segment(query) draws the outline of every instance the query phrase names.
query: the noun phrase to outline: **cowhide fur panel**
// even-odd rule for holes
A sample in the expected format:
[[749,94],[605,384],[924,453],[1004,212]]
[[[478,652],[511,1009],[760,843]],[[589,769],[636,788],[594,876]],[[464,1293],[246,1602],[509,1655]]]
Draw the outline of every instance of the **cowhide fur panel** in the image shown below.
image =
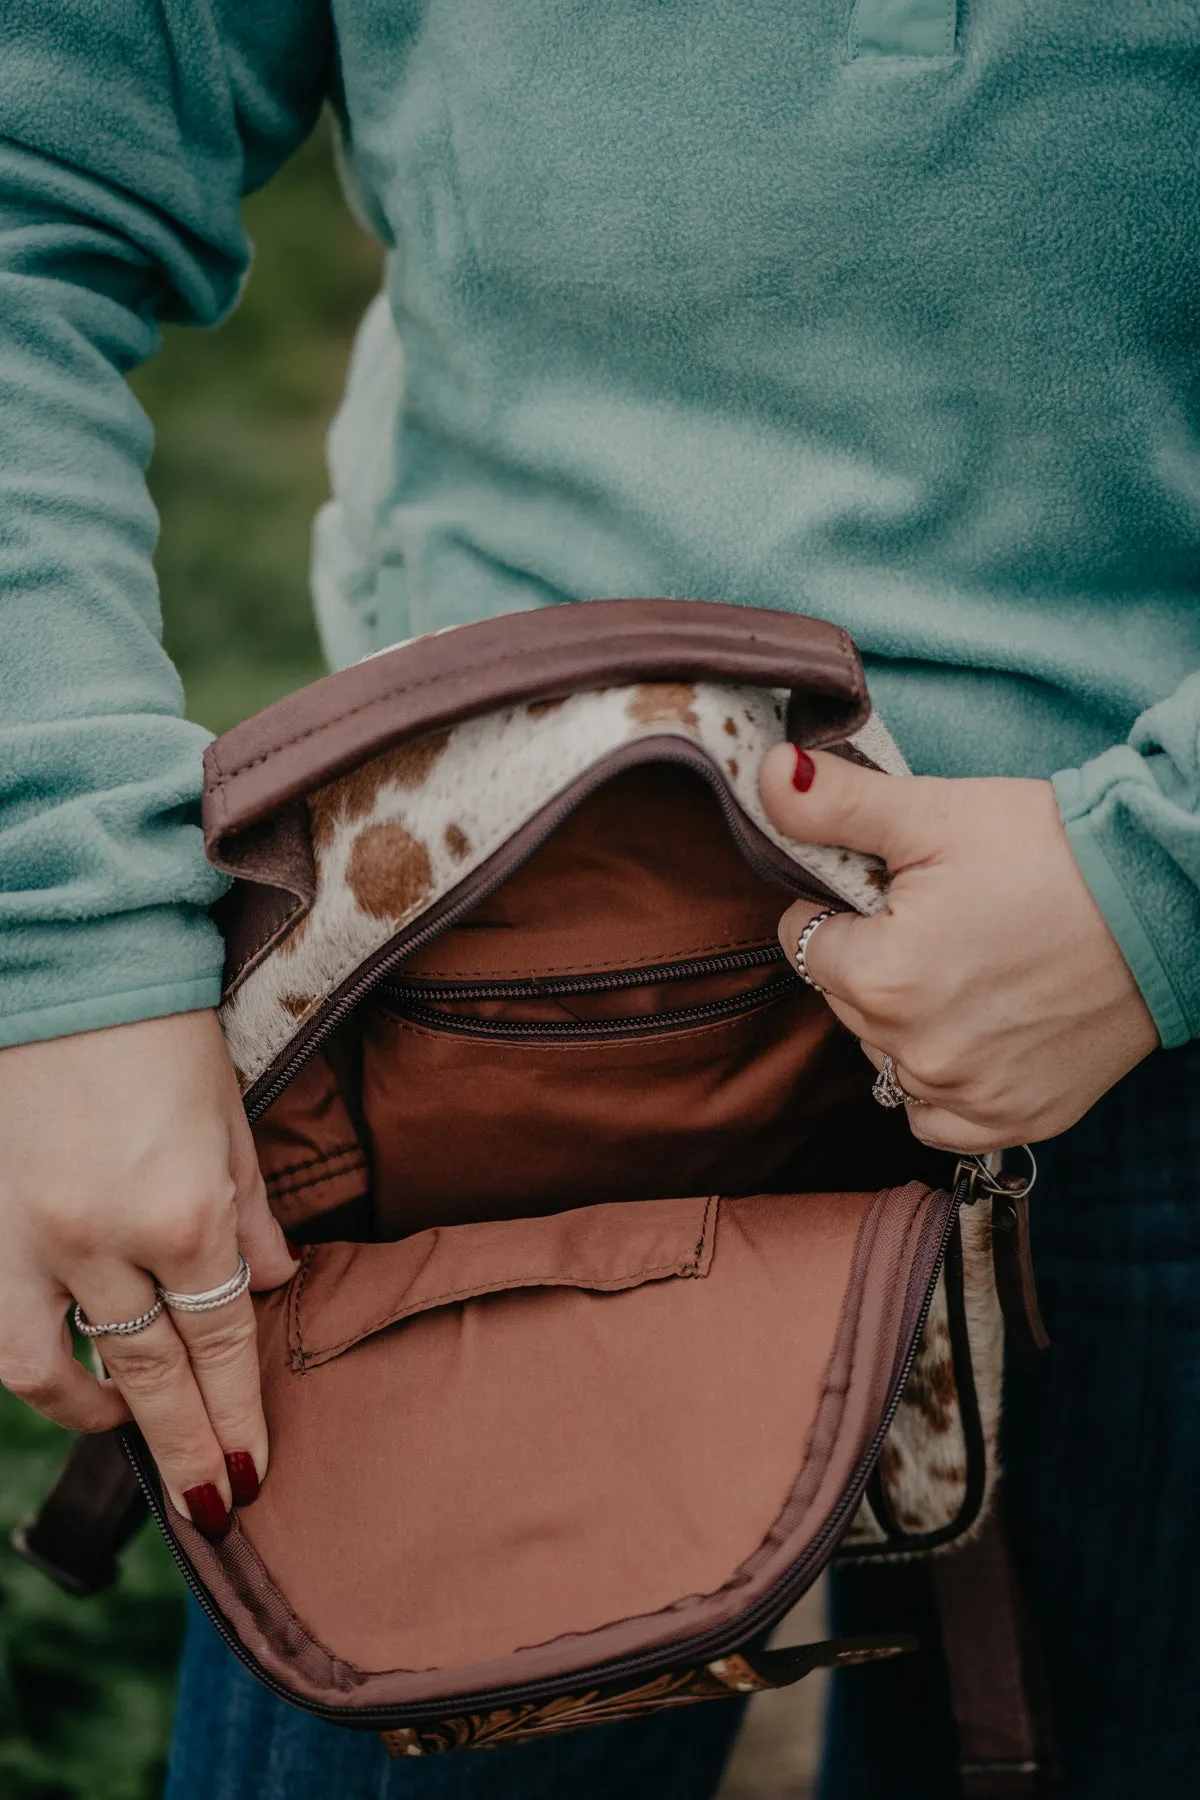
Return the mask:
[[[283,1052],[302,1025],[363,961],[450,892],[569,785],[616,750],[655,736],[681,737],[704,752],[743,814],[802,868],[860,912],[875,912],[884,902],[878,864],[843,849],[798,845],[780,835],[765,816],[756,786],[762,754],[785,737],[785,694],[771,690],[710,684],[642,684],[580,693],[560,701],[516,705],[401,744],[316,792],[309,800],[317,875],[317,895],[311,911],[227,1000],[221,1016],[235,1066],[247,1087]],[[890,773],[906,773],[904,760],[881,722],[873,717],[853,741],[862,754]]]
[[[966,1496],[966,1450],[952,1354],[944,1274],[938,1283],[917,1356],[880,1458],[880,1480],[894,1519],[906,1535],[921,1536],[948,1528],[960,1516]],[[998,1437],[1001,1413],[1004,1328],[993,1272],[990,1200],[982,1199],[961,1211],[965,1316],[986,1458],[986,1486],[978,1520],[987,1514],[998,1469]],[[852,1557],[855,1549],[882,1544],[885,1535],[868,1501],[864,1500],[842,1543],[842,1552]]]

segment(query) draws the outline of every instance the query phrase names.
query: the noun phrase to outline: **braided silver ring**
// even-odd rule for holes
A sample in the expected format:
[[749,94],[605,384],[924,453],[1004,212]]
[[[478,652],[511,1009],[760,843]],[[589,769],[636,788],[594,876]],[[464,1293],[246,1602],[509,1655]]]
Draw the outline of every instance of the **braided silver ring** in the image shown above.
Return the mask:
[[198,1313],[217,1309],[238,1299],[248,1288],[251,1280],[251,1270],[246,1258],[239,1253],[238,1266],[234,1274],[224,1282],[208,1290],[195,1293],[178,1292],[157,1284],[158,1300],[172,1311]]
[[164,1303],[160,1296],[150,1308],[133,1319],[96,1325],[90,1323],[79,1304],[75,1303],[73,1316],[76,1328],[82,1336],[90,1340],[106,1335],[129,1336],[148,1328],[162,1314]]
[[827,991],[811,976],[807,966],[807,953],[810,942],[817,928],[830,919],[837,916],[837,909],[826,909],[810,919],[799,935],[795,949],[794,958],[799,976],[802,980],[819,994],[823,994]]
[[913,1095],[903,1088],[897,1077],[895,1062],[891,1055],[884,1053],[882,1066],[872,1087],[873,1098],[884,1108],[891,1109],[906,1105],[921,1105],[930,1104],[927,1100]]

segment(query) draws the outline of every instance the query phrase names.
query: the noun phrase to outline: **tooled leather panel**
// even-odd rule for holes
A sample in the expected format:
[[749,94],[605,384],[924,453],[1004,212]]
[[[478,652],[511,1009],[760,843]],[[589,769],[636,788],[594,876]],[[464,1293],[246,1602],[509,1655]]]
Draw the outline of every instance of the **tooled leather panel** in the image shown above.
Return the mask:
[[676,681],[719,680],[783,688],[793,691],[791,726],[811,746],[842,740],[863,725],[870,707],[855,645],[841,628],[808,617],[709,602],[647,599],[575,603],[493,618],[413,640],[316,682],[235,726],[207,748],[203,817],[207,845],[219,856],[221,840],[402,740],[520,701],[552,701],[585,688],[639,680]]

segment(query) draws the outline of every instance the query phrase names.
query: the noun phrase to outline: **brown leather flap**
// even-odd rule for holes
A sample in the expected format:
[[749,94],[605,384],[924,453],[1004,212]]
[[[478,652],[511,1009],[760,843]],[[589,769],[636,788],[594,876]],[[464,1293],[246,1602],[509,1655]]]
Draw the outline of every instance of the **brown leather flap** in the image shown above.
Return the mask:
[[289,1316],[290,1361],[301,1373],[337,1356],[381,1330],[415,1314],[501,1292],[533,1287],[570,1287],[609,1293],[663,1278],[706,1276],[712,1255],[718,1201],[704,1197],[594,1205],[549,1216],[430,1228],[398,1242],[380,1244],[339,1242],[310,1247],[293,1283]]
[[203,815],[206,845],[219,866],[229,867],[226,839],[392,745],[449,723],[522,701],[554,699],[587,688],[644,680],[729,682],[788,688],[794,696],[789,726],[799,741],[813,746],[842,740],[864,723],[870,706],[857,650],[845,631],[822,620],[746,607],[698,601],[625,599],[566,604],[494,618],[412,641],[318,681],[235,726],[207,748]]

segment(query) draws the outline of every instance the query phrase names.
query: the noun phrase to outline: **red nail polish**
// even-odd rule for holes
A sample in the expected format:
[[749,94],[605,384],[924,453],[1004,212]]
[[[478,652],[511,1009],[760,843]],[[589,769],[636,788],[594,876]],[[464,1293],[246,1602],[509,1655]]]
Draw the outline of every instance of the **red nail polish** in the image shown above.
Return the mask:
[[204,1483],[185,1490],[183,1496],[193,1523],[198,1530],[207,1538],[214,1541],[220,1539],[229,1528],[231,1517],[214,1483]]
[[285,1236],[284,1240],[287,1248],[294,1261],[298,1262],[302,1259],[304,1247],[290,1238]]
[[816,774],[815,764],[808,753],[796,746],[796,762],[792,777],[793,785],[799,792],[807,792],[811,786]]
[[247,1451],[236,1451],[225,1455],[225,1462],[231,1488],[233,1501],[236,1506],[248,1506],[257,1498],[260,1486],[258,1475],[252,1456]]

